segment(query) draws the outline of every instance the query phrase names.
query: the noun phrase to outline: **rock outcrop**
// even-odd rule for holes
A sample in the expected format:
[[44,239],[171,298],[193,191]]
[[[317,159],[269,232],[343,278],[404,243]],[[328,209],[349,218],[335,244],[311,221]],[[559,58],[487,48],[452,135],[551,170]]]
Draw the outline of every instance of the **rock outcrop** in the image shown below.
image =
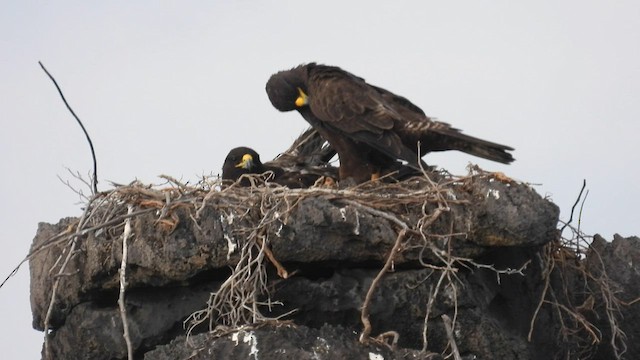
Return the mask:
[[[557,229],[558,207],[525,185],[499,181],[488,175],[479,174],[458,179],[439,177],[437,183],[418,178],[397,184],[375,184],[340,190],[324,189],[294,190],[268,185],[255,188],[217,188],[217,183],[156,189],[135,184],[96,195],[80,218],[65,218],[55,225],[40,224],[31,252],[31,294],[34,328],[51,332],[43,349],[43,359],[123,359],[128,356],[119,303],[124,227],[132,229],[127,244],[125,303],[130,344],[137,359],[246,359],[411,359],[437,359],[453,350],[468,359],[547,359],[580,351],[607,359],[620,350],[620,339],[608,327],[634,335],[638,307],[620,305],[619,299],[630,302],[637,297],[640,249],[638,239],[616,239],[610,245],[597,236],[587,258],[560,259],[556,256],[564,248]],[[587,346],[580,339],[589,339],[589,333],[559,342],[559,334],[570,325],[558,320],[558,303],[565,306],[575,323],[580,313],[601,335],[595,345]],[[592,290],[594,305],[589,308],[589,292],[563,298],[585,284]],[[599,301],[613,301],[620,311],[604,314]],[[617,286],[623,293],[601,292],[602,286]],[[592,284],[578,281],[587,273],[597,276]],[[637,345],[627,342],[628,354],[638,354]],[[363,319],[371,323],[363,338]],[[446,319],[454,319],[453,328],[448,329]],[[622,243],[631,250],[618,253]],[[580,266],[563,266],[573,261]]]

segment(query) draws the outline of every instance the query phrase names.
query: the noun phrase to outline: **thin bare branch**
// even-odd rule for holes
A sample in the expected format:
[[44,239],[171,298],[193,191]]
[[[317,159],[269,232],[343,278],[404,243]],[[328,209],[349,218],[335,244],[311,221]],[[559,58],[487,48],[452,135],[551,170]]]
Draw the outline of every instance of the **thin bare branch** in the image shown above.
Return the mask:
[[371,323],[369,319],[369,306],[374,292],[385,273],[390,269],[396,255],[400,250],[401,245],[407,231],[407,227],[401,229],[383,267],[379,272],[372,282],[369,288],[364,301],[361,312],[361,320],[363,324],[363,330],[359,338],[361,343],[367,342],[370,336],[371,330]]
[[455,340],[453,328],[453,324],[451,318],[444,313],[441,317],[443,321],[448,340],[455,360],[461,360],[462,358],[460,354]]
[[560,229],[560,233],[562,234],[565,228],[572,222],[575,208],[578,204],[579,203],[582,196],[582,194],[586,186],[586,179],[583,179],[583,184],[576,200],[571,209],[570,216],[569,220],[566,222],[564,226]]
[[57,82],[54,78],[48,71],[43,64],[39,61],[38,63],[44,71],[54,84],[65,105],[70,112],[76,120],[83,132],[89,144],[93,161],[93,171],[92,188],[93,194],[98,194],[97,185],[98,182],[97,177],[97,162],[94,147],[91,139],[84,125],[75,113],[68,103],[62,91]]
[[[119,272],[119,276],[120,282],[118,304],[123,327],[123,336],[125,340],[127,348],[128,359],[133,360],[133,346],[130,338],[128,317],[126,307],[125,292],[127,284],[126,279],[126,272],[128,252],[128,240],[131,234],[131,217],[128,217],[125,222],[122,244],[122,255],[121,264]],[[133,213],[133,205],[129,204],[127,207],[127,214],[130,215]]]

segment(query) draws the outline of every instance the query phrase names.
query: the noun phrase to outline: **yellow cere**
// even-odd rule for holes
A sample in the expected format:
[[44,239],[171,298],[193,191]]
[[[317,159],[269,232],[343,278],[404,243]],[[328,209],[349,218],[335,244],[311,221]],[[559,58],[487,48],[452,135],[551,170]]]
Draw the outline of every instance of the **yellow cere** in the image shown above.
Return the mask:
[[297,99],[295,100],[295,104],[297,107],[301,107],[307,105],[308,103],[308,97],[306,93],[300,88],[297,88],[299,93],[299,95]]
[[253,161],[253,157],[249,154],[244,154],[240,163],[238,163],[235,167],[243,168],[246,167],[247,163]]

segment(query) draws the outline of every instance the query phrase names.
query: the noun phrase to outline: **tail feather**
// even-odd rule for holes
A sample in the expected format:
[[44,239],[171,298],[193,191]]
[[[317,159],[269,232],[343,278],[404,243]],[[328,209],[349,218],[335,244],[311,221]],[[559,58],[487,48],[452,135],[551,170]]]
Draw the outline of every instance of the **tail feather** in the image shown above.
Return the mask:
[[514,161],[512,154],[507,152],[510,148],[506,147],[492,147],[480,144],[473,143],[466,147],[460,150],[464,152],[472,155],[501,163],[508,164]]
[[439,148],[434,148],[433,151],[450,150],[458,150],[471,155],[498,162],[508,164],[515,160],[510,152],[514,150],[512,147],[492,142],[466,135],[456,130],[440,133],[441,140]]

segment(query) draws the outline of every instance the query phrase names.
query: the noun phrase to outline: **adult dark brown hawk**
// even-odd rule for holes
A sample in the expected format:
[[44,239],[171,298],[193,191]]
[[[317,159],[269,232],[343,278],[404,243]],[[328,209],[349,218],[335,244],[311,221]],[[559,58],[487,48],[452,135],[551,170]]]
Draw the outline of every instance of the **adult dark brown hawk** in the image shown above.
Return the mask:
[[501,163],[509,163],[514,160],[509,151],[514,148],[465,135],[448,124],[432,120],[418,107],[405,98],[378,87],[367,84],[365,80],[337,67],[311,63],[273,74],[265,87],[272,105],[280,111],[297,110],[331,145],[337,152],[340,160],[339,179],[351,178],[358,183],[369,180],[373,175],[398,167],[396,162],[400,161],[415,169],[425,166],[421,159],[427,152],[450,150],[457,150]]
[[[298,137],[290,147],[273,160],[263,164],[257,152],[247,147],[238,147],[231,150],[225,159],[222,176],[223,180],[237,181],[244,174],[260,174],[271,172],[272,176],[267,180],[291,188],[306,188],[312,186],[321,176],[337,178],[338,169],[328,164],[329,160],[335,155],[335,151],[327,145],[325,140],[311,127]],[[245,186],[251,185],[249,179],[245,178],[240,181],[240,185]]]

